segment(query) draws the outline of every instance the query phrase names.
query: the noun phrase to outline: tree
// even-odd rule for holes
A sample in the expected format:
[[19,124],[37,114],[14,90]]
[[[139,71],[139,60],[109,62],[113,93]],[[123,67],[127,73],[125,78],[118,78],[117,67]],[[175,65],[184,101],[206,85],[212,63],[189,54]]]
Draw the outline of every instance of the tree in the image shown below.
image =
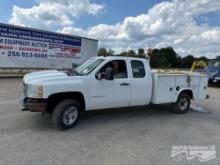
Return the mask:
[[218,59],[220,59],[220,56],[215,57]]
[[107,51],[107,56],[111,56],[114,55],[114,51],[111,49],[109,49],[108,53]]
[[145,56],[145,52],[143,48],[139,48],[138,51],[138,56]]
[[159,57],[159,49],[153,49],[152,51],[152,55],[150,59],[150,64],[152,68],[156,68],[160,67],[160,64],[158,63]]
[[182,59],[182,64],[183,68],[191,68],[192,65],[195,60],[194,56],[190,55],[187,56],[183,58]]
[[151,67],[158,68],[156,67],[161,67],[165,68],[170,67],[175,68],[173,67],[178,67],[178,65],[180,62],[180,60],[178,56],[177,55],[177,54],[172,47],[166,47],[168,48],[154,49],[153,48],[152,55],[152,56],[150,60]]
[[207,62],[208,60],[209,59],[204,56],[202,56],[197,59],[199,60],[203,60],[201,61]]
[[107,56],[108,54],[107,50],[105,49],[107,48],[100,48],[98,52],[98,56]]
[[136,54],[134,50],[129,50],[127,53],[128,56],[135,56]]
[[125,52],[121,52],[120,55],[123,56],[127,56],[128,52],[124,51]]
[[160,55],[165,57],[166,58],[168,63],[167,62],[168,66],[166,67],[170,67],[174,68],[177,67],[177,60],[178,62],[177,58],[177,54],[172,47],[166,47],[168,48],[164,48],[160,49]]
[[[192,65],[195,60],[201,60],[206,62],[207,64],[208,60],[207,58],[203,56],[198,58],[196,58],[192,55],[188,55],[188,56],[182,58],[182,57],[178,55],[172,47],[167,47],[165,48],[157,49],[153,49],[152,51],[152,55],[150,59],[150,64],[152,68],[191,68]],[[134,57],[132,56],[146,57],[145,52],[143,48],[139,48],[137,53],[133,50],[132,49],[128,51],[121,52],[119,55],[125,56],[129,56]],[[114,52],[112,49],[100,48],[98,52],[98,55],[101,56],[110,56],[114,54]],[[215,57],[220,59],[220,56],[217,57]]]

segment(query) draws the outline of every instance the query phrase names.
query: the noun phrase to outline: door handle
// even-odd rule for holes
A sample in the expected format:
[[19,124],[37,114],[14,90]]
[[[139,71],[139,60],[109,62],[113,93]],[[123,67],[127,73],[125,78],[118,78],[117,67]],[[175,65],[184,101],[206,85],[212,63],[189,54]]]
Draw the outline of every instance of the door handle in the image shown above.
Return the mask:
[[129,86],[129,83],[125,82],[124,82],[119,85],[121,86]]

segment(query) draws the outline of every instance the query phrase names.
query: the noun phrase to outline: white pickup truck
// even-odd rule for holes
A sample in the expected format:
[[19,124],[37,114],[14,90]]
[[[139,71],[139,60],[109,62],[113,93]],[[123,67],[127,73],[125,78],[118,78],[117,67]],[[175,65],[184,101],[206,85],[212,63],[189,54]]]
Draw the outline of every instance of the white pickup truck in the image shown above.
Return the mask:
[[186,72],[160,72],[151,70],[148,59],[142,58],[117,56],[111,56],[109,57],[93,57],[81,65],[73,71],[66,72],[53,70],[49,71],[45,71],[35,72],[25,75],[23,79],[23,86],[22,109],[24,111],[52,113],[52,120],[54,125],[60,129],[65,129],[72,128],[77,122],[81,113],[85,111],[96,110],[148,105],[149,103],[155,104],[172,103],[173,107],[173,112],[180,114],[187,112],[189,110],[191,99],[198,100],[203,100],[207,98],[207,92],[208,76],[202,74]]

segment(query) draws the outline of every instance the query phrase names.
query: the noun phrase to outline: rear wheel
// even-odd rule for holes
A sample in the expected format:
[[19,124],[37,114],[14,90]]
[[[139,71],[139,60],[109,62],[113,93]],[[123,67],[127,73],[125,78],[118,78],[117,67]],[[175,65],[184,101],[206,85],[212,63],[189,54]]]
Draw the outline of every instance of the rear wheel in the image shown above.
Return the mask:
[[81,110],[81,106],[80,105],[77,101],[71,99],[68,99],[61,101],[54,109],[52,116],[52,120],[55,127],[61,130],[68,129],[72,128],[77,122],[79,118]]
[[190,97],[187,93],[181,93],[178,98],[176,103],[174,105],[174,109],[172,111],[175,113],[179,114],[183,114],[187,112],[188,110],[189,112],[190,104],[191,104]]

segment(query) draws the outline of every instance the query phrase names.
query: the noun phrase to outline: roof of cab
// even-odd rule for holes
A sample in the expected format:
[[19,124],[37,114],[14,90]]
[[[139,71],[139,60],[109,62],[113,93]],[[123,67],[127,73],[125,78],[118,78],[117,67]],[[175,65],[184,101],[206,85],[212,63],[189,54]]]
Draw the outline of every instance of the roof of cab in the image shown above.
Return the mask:
[[111,56],[98,56],[104,59],[106,58],[107,59],[120,59],[124,58],[135,59],[140,59],[147,60],[149,59],[145,57],[135,56],[128,56],[118,55],[115,55]]

